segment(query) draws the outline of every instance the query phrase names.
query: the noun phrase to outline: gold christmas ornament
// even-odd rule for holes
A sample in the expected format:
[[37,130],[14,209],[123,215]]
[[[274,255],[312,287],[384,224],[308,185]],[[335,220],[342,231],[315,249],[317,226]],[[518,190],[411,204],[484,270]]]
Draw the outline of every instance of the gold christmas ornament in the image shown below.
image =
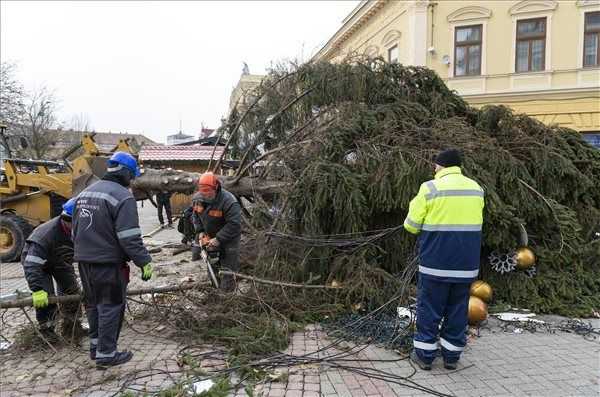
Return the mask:
[[531,249],[527,247],[521,247],[516,252],[516,256],[517,268],[521,270],[527,269],[533,266],[536,260],[535,255]]
[[472,283],[470,290],[470,295],[477,297],[487,303],[491,300],[493,294],[493,290],[489,284],[482,280],[477,280]]
[[479,298],[475,296],[470,296],[468,306],[468,316],[469,324],[475,325],[486,319],[488,312],[487,305],[484,301]]

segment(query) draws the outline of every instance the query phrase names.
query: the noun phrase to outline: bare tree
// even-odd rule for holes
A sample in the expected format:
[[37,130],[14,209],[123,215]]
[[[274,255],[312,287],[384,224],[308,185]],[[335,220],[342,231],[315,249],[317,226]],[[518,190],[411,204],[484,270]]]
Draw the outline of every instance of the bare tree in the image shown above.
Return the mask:
[[12,63],[2,62],[0,65],[0,122],[12,125],[22,124],[24,113],[25,92],[21,83],[15,78],[16,65]]
[[85,113],[81,113],[77,114],[74,114],[68,122],[63,122],[63,129],[69,129],[74,131],[83,132],[89,132],[93,130],[89,116]]
[[24,109],[25,115],[23,124],[21,128],[22,135],[26,137],[29,143],[26,153],[31,157],[40,159],[44,158],[51,148],[56,138],[56,132],[51,130],[57,126],[56,117],[57,100],[53,92],[46,87],[43,86],[30,93],[25,102]]

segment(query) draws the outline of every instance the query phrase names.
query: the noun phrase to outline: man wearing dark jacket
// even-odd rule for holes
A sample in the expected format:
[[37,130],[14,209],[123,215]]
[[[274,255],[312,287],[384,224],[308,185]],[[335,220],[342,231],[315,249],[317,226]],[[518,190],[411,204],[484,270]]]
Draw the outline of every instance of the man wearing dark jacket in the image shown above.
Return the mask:
[[156,200],[158,215],[159,222],[161,226],[164,226],[163,209],[164,208],[167,217],[168,227],[172,227],[172,213],[170,201],[171,197],[171,193],[167,191],[163,191],[156,194]]
[[[240,266],[239,255],[241,231],[241,208],[235,196],[221,187],[219,180],[212,172],[203,173],[198,182],[198,191],[193,198],[193,212],[192,219],[197,237],[197,242],[205,246],[209,250],[219,251],[219,267],[238,272]],[[235,289],[234,277],[226,275],[221,278],[220,285],[222,289],[229,292]]]
[[[73,198],[64,204],[62,214],[54,218],[36,228],[27,239],[22,253],[21,260],[26,280],[32,293],[33,303],[41,333],[50,341],[56,340],[55,328],[57,313],[57,304],[48,304],[48,296],[55,294],[53,278],[56,282],[58,295],[80,293],[73,266],[73,244],[71,238],[71,224],[75,199]],[[80,334],[82,329],[78,319],[79,304],[75,303],[61,304],[61,311],[64,317],[62,325],[62,333],[65,337],[75,333]]]
[[128,188],[132,179],[140,175],[136,159],[128,153],[117,152],[109,159],[107,172],[103,178],[80,193],[76,202],[73,225],[74,259],[79,262],[79,269],[86,300],[86,308],[90,331],[90,358],[95,360],[98,369],[125,363],[132,358],[133,353],[127,351],[117,352],[117,344],[126,305],[126,290],[129,279],[129,267],[127,262],[131,261],[142,270],[142,278],[145,282],[152,277],[151,257],[143,244],[135,199]]
[[186,208],[183,212],[178,224],[178,230],[183,236],[181,241],[183,245],[184,244],[190,243],[194,241],[195,233],[194,226],[192,221],[193,211],[193,207],[191,206]]

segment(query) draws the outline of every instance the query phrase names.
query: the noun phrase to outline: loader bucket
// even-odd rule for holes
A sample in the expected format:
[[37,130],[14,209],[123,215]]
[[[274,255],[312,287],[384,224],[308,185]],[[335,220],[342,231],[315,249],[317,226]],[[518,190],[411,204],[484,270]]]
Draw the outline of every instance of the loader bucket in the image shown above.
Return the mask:
[[104,156],[85,156],[85,157],[77,159],[74,164],[73,171],[73,195],[77,195],[88,186],[102,178],[106,172],[107,166],[107,161],[108,157]]

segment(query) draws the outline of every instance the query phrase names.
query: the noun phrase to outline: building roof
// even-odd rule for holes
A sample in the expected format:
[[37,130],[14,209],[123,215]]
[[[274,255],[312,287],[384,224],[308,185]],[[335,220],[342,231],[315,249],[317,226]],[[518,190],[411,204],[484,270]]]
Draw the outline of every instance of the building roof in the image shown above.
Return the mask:
[[215,131],[215,129],[213,129],[202,127],[199,136],[200,139],[210,137]]
[[[139,153],[139,159],[142,161],[161,161],[165,162],[172,161],[206,161],[210,160],[213,152],[213,146],[189,145],[190,146],[171,145],[146,145],[148,146],[143,146]],[[214,159],[219,159],[224,150],[224,146],[217,146],[214,155]]]
[[[95,132],[94,140],[99,148],[102,150],[109,150],[115,147],[118,143],[120,139],[128,139],[139,146],[146,145],[156,145],[157,143],[141,134],[102,132]],[[49,130],[50,133],[56,134],[56,142],[55,147],[68,147],[72,145],[80,143],[84,134],[93,134],[94,132],[87,132],[71,130],[58,130]]]
[[210,136],[210,137],[198,139],[190,141],[174,144],[177,146],[187,146],[194,145],[211,146],[211,147],[215,145],[215,144],[218,138],[219,140],[219,145],[223,146],[226,144],[226,140],[222,138],[223,137],[219,138],[216,136]]
[[194,138],[194,136],[185,134],[183,132],[179,131],[178,133],[170,135],[168,135],[168,138],[176,139],[178,140],[185,139]]
[[[117,145],[121,139],[128,139],[129,146],[135,152],[145,145],[157,145],[157,143],[141,134],[120,133],[106,132],[91,132],[58,129],[47,131],[53,135],[53,141],[46,157],[51,158],[60,158],[68,150],[76,145],[80,144],[82,139],[85,134],[95,134],[93,138],[99,150],[105,152],[113,150]],[[80,148],[71,154],[70,158],[73,158],[82,153],[84,149]]]

